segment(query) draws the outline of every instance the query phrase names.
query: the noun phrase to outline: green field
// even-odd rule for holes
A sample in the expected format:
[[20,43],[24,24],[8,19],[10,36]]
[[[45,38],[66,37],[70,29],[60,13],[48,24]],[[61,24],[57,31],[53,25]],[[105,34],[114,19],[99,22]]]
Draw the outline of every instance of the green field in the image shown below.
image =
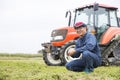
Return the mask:
[[7,54],[3,55],[5,54],[0,54],[0,80],[120,80],[120,67],[118,66],[100,67],[96,68],[93,73],[87,74],[83,72],[74,72],[66,70],[67,69],[63,66],[47,66],[42,59],[42,55],[38,54]]

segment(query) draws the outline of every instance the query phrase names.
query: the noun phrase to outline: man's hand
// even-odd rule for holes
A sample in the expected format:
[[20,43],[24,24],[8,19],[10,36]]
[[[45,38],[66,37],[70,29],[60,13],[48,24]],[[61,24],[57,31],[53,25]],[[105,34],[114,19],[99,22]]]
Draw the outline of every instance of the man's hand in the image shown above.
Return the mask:
[[72,56],[76,51],[74,48],[70,48],[72,49],[69,49],[68,54],[68,56]]

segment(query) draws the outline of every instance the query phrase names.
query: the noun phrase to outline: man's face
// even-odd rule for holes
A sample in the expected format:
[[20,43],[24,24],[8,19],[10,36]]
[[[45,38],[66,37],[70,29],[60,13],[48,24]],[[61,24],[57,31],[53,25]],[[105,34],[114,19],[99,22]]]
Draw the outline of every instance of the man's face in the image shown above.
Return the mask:
[[86,34],[87,28],[85,27],[81,27],[77,29],[75,29],[78,34],[80,35],[80,37],[84,36],[85,32]]

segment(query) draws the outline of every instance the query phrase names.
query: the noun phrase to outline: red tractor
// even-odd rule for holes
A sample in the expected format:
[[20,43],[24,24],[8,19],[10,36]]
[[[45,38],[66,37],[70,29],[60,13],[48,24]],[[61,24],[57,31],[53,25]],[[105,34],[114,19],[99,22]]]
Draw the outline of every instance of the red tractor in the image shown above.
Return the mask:
[[94,3],[95,4],[91,4],[84,6],[76,8],[73,12],[69,11],[66,12],[66,17],[69,17],[68,26],[53,30],[51,34],[52,39],[51,41],[47,43],[44,43],[41,45],[45,48],[41,51],[43,51],[43,56],[44,62],[48,65],[58,66],[59,65],[63,65],[68,62],[75,59],[71,56],[68,56],[67,53],[70,48],[74,48],[75,46],[76,38],[77,40],[79,36],[78,35],[74,29],[73,25],[77,22],[80,21],[81,21],[87,24],[88,28],[88,31],[94,34],[96,37],[99,43],[100,49],[101,49],[102,59],[103,64],[101,65],[111,65],[115,64],[116,65],[120,64],[120,34],[119,19],[117,16],[117,12],[118,8],[116,7],[106,5],[102,4]]

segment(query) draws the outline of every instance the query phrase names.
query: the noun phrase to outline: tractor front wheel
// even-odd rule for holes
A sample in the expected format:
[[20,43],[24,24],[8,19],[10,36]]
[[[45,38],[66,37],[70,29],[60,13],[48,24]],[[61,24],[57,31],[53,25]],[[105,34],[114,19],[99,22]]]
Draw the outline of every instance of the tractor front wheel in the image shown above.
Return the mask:
[[70,60],[74,60],[75,59],[71,56],[69,56],[67,55],[68,51],[72,48],[75,48],[75,40],[73,40],[66,43],[66,44],[62,46],[60,53],[61,53],[61,57],[60,57],[63,64],[67,64],[65,63],[72,61]]
[[62,62],[60,58],[56,55],[54,55],[50,53],[48,53],[43,50],[43,59],[46,64],[50,66],[58,66],[62,65]]

